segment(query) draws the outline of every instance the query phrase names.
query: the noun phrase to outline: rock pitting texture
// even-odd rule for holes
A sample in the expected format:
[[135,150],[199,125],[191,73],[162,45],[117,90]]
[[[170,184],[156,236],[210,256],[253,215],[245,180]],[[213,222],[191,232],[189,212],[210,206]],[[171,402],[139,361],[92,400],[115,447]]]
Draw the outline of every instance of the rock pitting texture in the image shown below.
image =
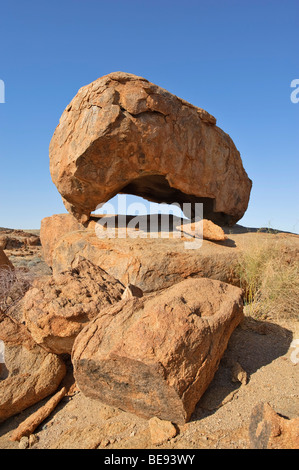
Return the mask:
[[71,352],[74,340],[85,324],[99,314],[102,309],[120,300],[125,289],[122,284],[99,267],[94,265],[90,261],[78,258],[73,268],[50,278],[36,280],[33,287],[25,294],[23,309],[27,327],[35,341],[49,351],[58,354]]
[[81,391],[87,396],[146,418],[154,417],[180,424],[186,422],[190,417],[197,403],[213,378],[232,332],[243,317],[242,290],[238,288],[221,282],[207,279],[190,279],[176,285],[158,294],[126,301],[122,301],[103,312],[83,329],[75,341],[72,354],[76,382]]
[[49,353],[35,343],[24,325],[17,322],[0,311],[0,339],[5,343],[5,370],[6,375],[0,377],[0,422],[20,412],[55,392],[66,372],[66,368],[63,362],[57,355]]
[[150,201],[181,204],[200,202],[204,203],[204,217],[220,224],[233,224],[242,217],[247,208],[252,184],[243,167],[240,155],[229,135],[216,126],[216,119],[201,108],[196,107],[143,78],[123,72],[116,72],[105,76],[80,89],[62,115],[50,144],[50,169],[53,181],[61,195],[66,208],[81,222],[85,223],[99,204],[107,201],[120,192],[142,196]]

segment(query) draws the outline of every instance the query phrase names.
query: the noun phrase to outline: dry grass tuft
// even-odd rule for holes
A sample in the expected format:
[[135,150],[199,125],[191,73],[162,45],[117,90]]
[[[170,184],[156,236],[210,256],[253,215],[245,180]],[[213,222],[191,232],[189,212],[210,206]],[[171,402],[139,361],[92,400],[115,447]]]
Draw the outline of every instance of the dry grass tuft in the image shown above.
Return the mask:
[[237,272],[240,279],[240,284],[245,293],[245,302],[248,306],[250,315],[263,319],[268,318],[278,319],[279,318],[290,319],[290,318],[299,320],[299,263],[298,254],[290,252],[287,247],[275,242],[269,242],[258,245],[249,247],[241,256],[237,267]]

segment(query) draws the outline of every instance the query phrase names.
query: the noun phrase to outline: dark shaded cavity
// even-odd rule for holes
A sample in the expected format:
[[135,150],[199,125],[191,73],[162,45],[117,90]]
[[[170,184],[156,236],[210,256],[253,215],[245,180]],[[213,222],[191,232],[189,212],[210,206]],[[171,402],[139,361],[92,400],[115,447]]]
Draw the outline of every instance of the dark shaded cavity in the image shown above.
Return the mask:
[[[170,186],[165,176],[159,175],[144,175],[133,180],[120,191],[120,193],[136,195],[144,198],[152,202],[161,203],[172,204],[176,203],[188,218],[193,219],[196,217],[195,203],[203,203],[203,218],[208,219],[219,225],[223,225],[230,224],[231,218],[230,216],[222,212],[214,212],[214,198],[200,197],[184,193],[177,189]],[[186,208],[186,203],[190,203],[190,208]]]

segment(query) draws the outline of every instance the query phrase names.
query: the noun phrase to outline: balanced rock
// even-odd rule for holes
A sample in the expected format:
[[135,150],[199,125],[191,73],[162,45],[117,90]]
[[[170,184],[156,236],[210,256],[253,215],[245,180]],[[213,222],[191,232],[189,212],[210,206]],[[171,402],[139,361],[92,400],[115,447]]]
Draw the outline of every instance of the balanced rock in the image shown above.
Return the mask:
[[0,422],[20,412],[55,392],[66,372],[66,368],[63,362],[57,355],[49,353],[35,343],[24,325],[19,323],[0,311],[0,339],[5,343],[5,366],[1,373],[0,380]]
[[76,338],[72,353],[72,359],[76,381],[79,388],[88,397],[99,400],[109,405],[138,415],[145,418],[155,417],[176,423],[184,423],[189,419],[197,403],[213,378],[232,332],[243,317],[242,291],[238,288],[221,282],[208,279],[190,279],[182,282],[158,294],[122,301],[104,311],[86,326]]
[[242,217],[247,208],[252,184],[243,167],[240,155],[229,135],[216,126],[216,119],[204,110],[192,105],[141,77],[123,72],[115,72],[100,78],[88,85],[81,88],[63,113],[50,143],[50,169],[53,181],[61,195],[67,210],[84,224],[98,205],[107,201],[118,193],[134,194],[155,202],[178,203],[184,210],[183,203],[193,204],[190,214],[193,218],[195,202],[203,203],[203,217],[220,224],[233,224]]
[[122,284],[99,267],[94,265],[88,260],[78,258],[73,268],[55,276],[34,281],[33,287],[25,294],[23,305],[23,311],[27,326],[34,340],[48,351],[58,354],[71,352],[74,340],[85,324],[96,316],[106,307],[120,300],[125,288]]

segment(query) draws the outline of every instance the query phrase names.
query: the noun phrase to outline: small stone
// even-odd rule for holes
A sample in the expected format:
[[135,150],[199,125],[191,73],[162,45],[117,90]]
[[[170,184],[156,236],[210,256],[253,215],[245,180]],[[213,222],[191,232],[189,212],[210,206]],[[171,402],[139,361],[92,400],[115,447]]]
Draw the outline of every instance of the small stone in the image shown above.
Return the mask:
[[106,447],[110,444],[110,440],[108,439],[103,439],[100,444],[101,447]]
[[20,439],[19,444],[19,449],[25,449],[29,447],[29,438],[25,436],[24,436]]
[[248,380],[248,376],[246,372],[238,362],[237,361],[233,364],[232,369],[232,381],[235,382],[239,382],[243,384],[243,385],[247,384]]
[[38,438],[35,434],[31,434],[29,437],[29,446],[31,447],[38,442]]
[[160,445],[175,437],[177,433],[175,426],[169,421],[161,420],[156,417],[149,419],[149,425],[151,437],[152,444],[156,445]]

